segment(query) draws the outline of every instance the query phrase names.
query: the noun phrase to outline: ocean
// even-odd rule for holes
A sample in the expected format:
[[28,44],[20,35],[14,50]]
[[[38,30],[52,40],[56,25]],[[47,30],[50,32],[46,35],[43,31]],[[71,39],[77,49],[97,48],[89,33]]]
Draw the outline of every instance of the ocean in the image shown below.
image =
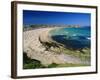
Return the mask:
[[90,48],[91,42],[91,31],[90,27],[81,27],[79,28],[60,28],[56,29],[58,28],[55,29],[50,31],[50,34],[53,40],[55,40],[55,41],[60,43],[64,45],[65,45],[65,47],[73,49],[79,49],[86,48]]

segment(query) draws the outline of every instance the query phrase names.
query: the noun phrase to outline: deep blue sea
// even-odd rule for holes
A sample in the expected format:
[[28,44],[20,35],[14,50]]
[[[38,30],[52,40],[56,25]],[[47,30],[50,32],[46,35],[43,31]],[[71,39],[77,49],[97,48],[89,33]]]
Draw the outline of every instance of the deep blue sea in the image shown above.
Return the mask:
[[58,42],[63,44],[68,48],[77,49],[86,48],[90,48],[91,36],[91,31],[90,27],[82,27],[78,28],[60,28],[52,30],[50,32],[52,39]]

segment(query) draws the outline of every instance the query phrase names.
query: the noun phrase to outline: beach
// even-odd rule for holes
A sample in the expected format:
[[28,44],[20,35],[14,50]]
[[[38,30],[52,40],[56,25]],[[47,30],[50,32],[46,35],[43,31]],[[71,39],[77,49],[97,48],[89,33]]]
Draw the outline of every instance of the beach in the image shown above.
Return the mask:
[[65,55],[62,51],[60,54],[55,53],[57,52],[49,51],[50,50],[46,51],[44,46],[43,46],[39,40],[39,36],[40,37],[42,41],[47,42],[51,42],[56,43],[56,41],[52,40],[52,39],[49,32],[54,29],[56,28],[42,28],[40,29],[35,29],[27,31],[25,31],[23,35],[24,37],[23,36],[24,40],[24,46],[23,44],[24,48],[24,51],[30,59],[40,60],[38,61],[42,62],[40,63],[46,66],[48,66],[48,65],[53,63],[60,64],[72,63],[73,64],[81,64],[85,63],[83,64],[89,64],[86,62],[82,62],[79,58],[66,54]]
[[31,47],[31,48],[36,50],[39,51],[44,51],[44,49],[45,48],[41,47],[41,44],[39,40],[39,37],[41,37],[43,41],[50,42],[54,41],[50,38],[49,31],[53,29],[54,28],[44,28],[42,29],[38,29],[26,31],[24,33],[24,51],[26,52],[27,47]]

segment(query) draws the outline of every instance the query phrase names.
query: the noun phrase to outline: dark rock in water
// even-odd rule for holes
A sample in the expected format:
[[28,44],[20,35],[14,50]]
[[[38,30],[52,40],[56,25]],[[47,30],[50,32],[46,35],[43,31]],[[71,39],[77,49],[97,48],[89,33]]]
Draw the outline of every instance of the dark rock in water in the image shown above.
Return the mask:
[[51,50],[50,49],[51,47],[58,48],[60,48],[60,46],[64,46],[59,43],[53,42],[42,41],[40,37],[39,36],[39,40],[41,44],[45,47],[45,51]]
[[82,36],[78,36],[79,39],[88,39],[86,37]]
[[90,31],[91,33],[90,27],[86,26],[87,27],[83,26],[85,27],[75,28],[62,28],[58,30],[53,31],[55,30],[53,30],[51,34],[52,35],[52,39],[59,43],[64,44],[66,48],[72,49],[76,49],[79,50],[85,48],[90,48],[90,36],[91,38]]
[[87,41],[85,37],[81,36],[77,36],[82,39],[71,38],[73,37],[65,38],[66,35],[58,35],[56,36],[52,36],[52,39],[56,41],[65,45],[65,47],[71,49],[76,50],[80,50],[86,47],[90,47],[90,45],[89,41]]

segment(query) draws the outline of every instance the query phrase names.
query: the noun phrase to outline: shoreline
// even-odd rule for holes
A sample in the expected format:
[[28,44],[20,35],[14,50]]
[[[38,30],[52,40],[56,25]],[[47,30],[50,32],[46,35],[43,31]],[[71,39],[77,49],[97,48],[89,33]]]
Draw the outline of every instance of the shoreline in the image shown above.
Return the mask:
[[64,64],[69,63],[76,64],[74,63],[79,64],[83,64],[83,63],[87,64],[87,60],[86,62],[82,61],[77,57],[73,56],[69,54],[66,54],[62,52],[59,53],[61,54],[58,54],[54,52],[49,51],[45,51],[45,47],[41,44],[39,40],[39,36],[40,36],[42,41],[47,42],[52,42],[56,43],[56,41],[54,41],[51,37],[49,33],[49,31],[56,29],[58,28],[43,28],[41,29],[37,29],[33,30],[25,31],[23,37],[24,35],[23,39],[24,37],[24,51],[30,59],[34,59],[39,60],[42,64],[46,66],[53,63],[60,64]]
[[[24,33],[24,47],[26,47],[27,46],[32,44],[33,43],[34,44],[33,48],[34,46],[35,48],[38,43],[38,46],[41,45],[41,44],[38,39],[40,37],[38,36],[43,37],[41,38],[45,41],[52,41],[51,37],[49,35],[49,31],[55,28],[41,28],[43,29],[38,29],[26,31]],[[30,43],[31,43],[31,44],[30,44]],[[36,43],[36,44],[35,44],[35,43]]]

